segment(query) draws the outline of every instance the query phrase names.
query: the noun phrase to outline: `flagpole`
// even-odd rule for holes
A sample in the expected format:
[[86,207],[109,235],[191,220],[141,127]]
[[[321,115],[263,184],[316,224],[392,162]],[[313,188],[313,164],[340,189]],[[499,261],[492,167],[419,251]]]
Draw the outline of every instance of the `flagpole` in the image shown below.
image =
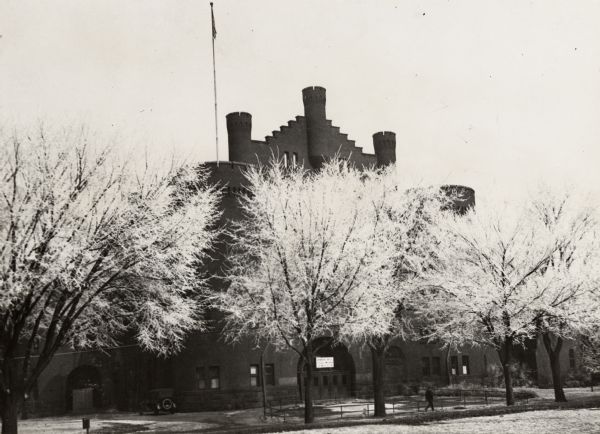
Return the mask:
[[213,72],[214,95],[215,117],[215,131],[216,151],[216,155],[217,167],[219,167],[219,156],[218,133],[218,122],[217,99],[217,94],[216,73],[215,50],[215,46],[216,30],[214,17],[213,6],[213,2],[210,2],[211,10],[211,24],[212,22],[211,30],[212,38],[211,36],[212,44]]

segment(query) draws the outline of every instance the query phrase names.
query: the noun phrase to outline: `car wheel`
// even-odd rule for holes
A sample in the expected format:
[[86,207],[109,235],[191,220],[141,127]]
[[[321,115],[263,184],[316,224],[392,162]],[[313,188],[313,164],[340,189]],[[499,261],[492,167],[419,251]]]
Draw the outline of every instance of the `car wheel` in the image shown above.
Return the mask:
[[170,398],[164,398],[161,402],[161,406],[164,411],[173,411],[175,406],[173,400]]

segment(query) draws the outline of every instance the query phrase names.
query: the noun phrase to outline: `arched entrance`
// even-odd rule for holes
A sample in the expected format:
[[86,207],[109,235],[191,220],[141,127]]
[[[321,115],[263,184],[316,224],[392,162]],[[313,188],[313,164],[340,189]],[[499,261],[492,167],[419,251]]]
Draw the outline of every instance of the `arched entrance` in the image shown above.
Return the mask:
[[[316,348],[315,355],[313,359],[313,399],[334,399],[348,397],[352,396],[354,392],[355,378],[355,369],[353,360],[347,348],[343,344],[339,344],[332,345],[330,338],[323,337],[316,340],[313,347]],[[302,359],[299,357],[298,366],[298,385],[301,397],[303,394],[303,386],[306,381],[306,367],[302,370]]]
[[[73,405],[73,390],[89,390],[92,395],[89,399],[90,403],[80,403],[80,407],[88,407],[99,408],[102,406],[102,380],[100,372],[96,367],[88,365],[83,365],[76,368],[68,375],[66,385],[66,407],[68,411],[74,410]],[[79,395],[85,399],[86,395],[85,393]]]

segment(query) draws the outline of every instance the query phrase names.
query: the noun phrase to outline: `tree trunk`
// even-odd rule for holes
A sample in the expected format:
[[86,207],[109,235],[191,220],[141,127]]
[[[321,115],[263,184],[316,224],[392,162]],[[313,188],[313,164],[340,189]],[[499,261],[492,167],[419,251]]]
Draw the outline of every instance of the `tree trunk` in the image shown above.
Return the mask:
[[506,338],[502,346],[498,351],[503,370],[503,374],[505,383],[506,399],[506,405],[511,406],[515,404],[514,398],[512,380],[512,375],[510,370],[512,358],[512,339]]
[[511,406],[515,404],[514,398],[512,382],[512,375],[510,369],[510,363],[502,363],[505,384],[506,398],[506,405]]
[[313,397],[312,398],[313,376],[313,365],[312,342],[310,342],[305,346],[306,368],[306,382],[304,390],[305,394],[304,399],[304,409],[305,423],[312,423],[314,420]]
[[446,370],[448,386],[450,386],[452,383],[452,378],[450,362],[450,350],[451,348],[449,344],[446,353]]
[[2,425],[2,434],[17,434],[18,430],[18,415],[19,403],[15,394],[8,390],[1,391],[0,406]]
[[547,332],[541,334],[550,363],[555,397],[555,402],[567,402],[562,383],[560,364],[560,354],[563,341],[561,337],[556,337],[556,345],[553,349],[552,343],[552,339],[549,333]]
[[263,409],[263,415],[266,420],[267,414],[267,407],[265,374],[264,361],[264,355],[266,351],[267,345],[265,345],[261,354],[260,359],[260,378],[262,395]]
[[370,347],[372,358],[372,371],[373,387],[375,410],[374,417],[381,417],[386,416],[384,383],[385,371],[385,346],[379,343],[377,344],[371,344]]

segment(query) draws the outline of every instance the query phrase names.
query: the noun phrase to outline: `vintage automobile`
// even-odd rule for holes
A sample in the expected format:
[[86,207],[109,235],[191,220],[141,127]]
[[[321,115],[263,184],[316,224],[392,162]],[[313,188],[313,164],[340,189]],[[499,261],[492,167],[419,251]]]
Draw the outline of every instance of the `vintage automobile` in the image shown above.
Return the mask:
[[141,415],[145,411],[150,411],[157,415],[162,411],[167,412],[172,414],[176,412],[176,405],[173,396],[173,388],[161,388],[159,389],[151,389],[148,393],[148,397],[140,403],[140,408],[139,412]]

